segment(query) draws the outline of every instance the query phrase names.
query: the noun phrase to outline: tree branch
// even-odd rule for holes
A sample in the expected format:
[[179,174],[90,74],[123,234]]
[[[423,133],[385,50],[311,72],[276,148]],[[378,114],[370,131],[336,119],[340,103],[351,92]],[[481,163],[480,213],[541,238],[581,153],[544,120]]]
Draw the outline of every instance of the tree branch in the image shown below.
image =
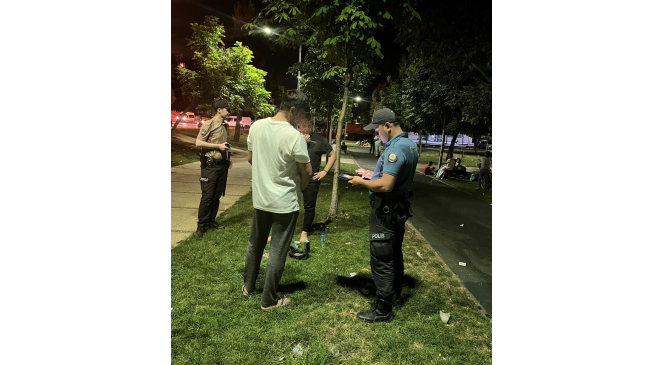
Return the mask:
[[475,68],[486,78],[489,83],[491,83],[491,79],[479,68],[473,63],[471,61],[471,65]]

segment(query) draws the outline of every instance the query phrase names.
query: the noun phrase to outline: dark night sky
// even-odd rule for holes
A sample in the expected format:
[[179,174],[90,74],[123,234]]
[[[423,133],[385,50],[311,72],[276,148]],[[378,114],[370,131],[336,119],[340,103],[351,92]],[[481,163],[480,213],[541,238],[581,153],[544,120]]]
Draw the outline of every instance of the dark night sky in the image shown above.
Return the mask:
[[[233,5],[237,2],[230,0],[218,1],[210,0],[171,0],[171,51],[184,54],[184,61],[188,67],[192,66],[191,61],[192,52],[187,46],[187,40],[191,35],[190,23],[197,23],[202,24],[206,15],[213,15],[220,19],[226,30],[225,46],[233,46],[236,41],[240,41],[254,52],[253,65],[267,72],[266,87],[269,91],[275,90],[277,85],[282,85],[288,89],[293,89],[297,87],[297,80],[295,76],[285,74],[288,68],[298,61],[298,50],[285,47],[272,43],[260,36],[248,36],[246,31],[233,29]],[[396,31],[392,29],[385,29],[376,37],[382,44],[383,59],[375,59],[375,66],[381,71],[381,75],[377,76],[362,96],[368,100],[373,90],[379,83],[384,82],[388,75],[396,76],[398,72],[398,62],[405,49],[392,41],[396,38]],[[176,89],[176,108],[183,109],[186,103]],[[252,0],[258,12],[264,4],[258,0]],[[365,103],[359,104],[365,108],[369,103]],[[356,110],[354,114],[359,114],[361,110]],[[306,50],[303,48],[303,59]]]

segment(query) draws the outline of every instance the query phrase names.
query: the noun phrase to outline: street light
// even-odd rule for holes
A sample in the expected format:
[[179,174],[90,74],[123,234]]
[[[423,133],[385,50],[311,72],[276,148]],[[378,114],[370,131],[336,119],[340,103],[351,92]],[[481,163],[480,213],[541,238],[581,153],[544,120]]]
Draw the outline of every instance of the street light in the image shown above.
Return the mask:
[[357,96],[355,99],[356,102],[360,102],[361,101],[361,97]]
[[[300,70],[298,70],[298,77],[297,75],[298,81],[297,88],[299,91],[300,87],[300,81],[301,77],[300,74]],[[299,53],[298,62],[301,63],[301,57],[302,45],[300,42],[299,49]],[[271,29],[266,27],[266,28],[263,29],[266,34],[271,34]]]

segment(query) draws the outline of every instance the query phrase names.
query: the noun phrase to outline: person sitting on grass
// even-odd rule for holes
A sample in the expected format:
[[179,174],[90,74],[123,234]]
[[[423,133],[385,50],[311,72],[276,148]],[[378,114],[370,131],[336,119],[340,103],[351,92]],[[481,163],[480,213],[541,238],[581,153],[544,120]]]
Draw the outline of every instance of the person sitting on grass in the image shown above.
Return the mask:
[[429,161],[427,165],[425,165],[423,170],[425,175],[435,175],[436,169],[433,165],[433,161]]
[[446,161],[446,165],[442,167],[442,173],[440,170],[436,176],[438,178],[443,179],[448,178],[451,176],[456,160],[452,159],[454,158],[450,158]]
[[466,177],[467,175],[466,167],[461,165],[461,158],[457,158],[454,166],[454,170],[453,170],[456,175],[462,177]]

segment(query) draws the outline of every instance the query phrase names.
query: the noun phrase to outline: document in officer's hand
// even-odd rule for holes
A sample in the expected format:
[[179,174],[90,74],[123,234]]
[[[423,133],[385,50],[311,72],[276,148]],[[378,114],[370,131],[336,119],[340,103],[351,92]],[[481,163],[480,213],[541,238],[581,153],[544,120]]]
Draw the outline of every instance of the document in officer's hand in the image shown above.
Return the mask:
[[338,177],[341,179],[345,181],[349,181],[350,180],[352,176],[351,176],[347,174],[342,174]]

